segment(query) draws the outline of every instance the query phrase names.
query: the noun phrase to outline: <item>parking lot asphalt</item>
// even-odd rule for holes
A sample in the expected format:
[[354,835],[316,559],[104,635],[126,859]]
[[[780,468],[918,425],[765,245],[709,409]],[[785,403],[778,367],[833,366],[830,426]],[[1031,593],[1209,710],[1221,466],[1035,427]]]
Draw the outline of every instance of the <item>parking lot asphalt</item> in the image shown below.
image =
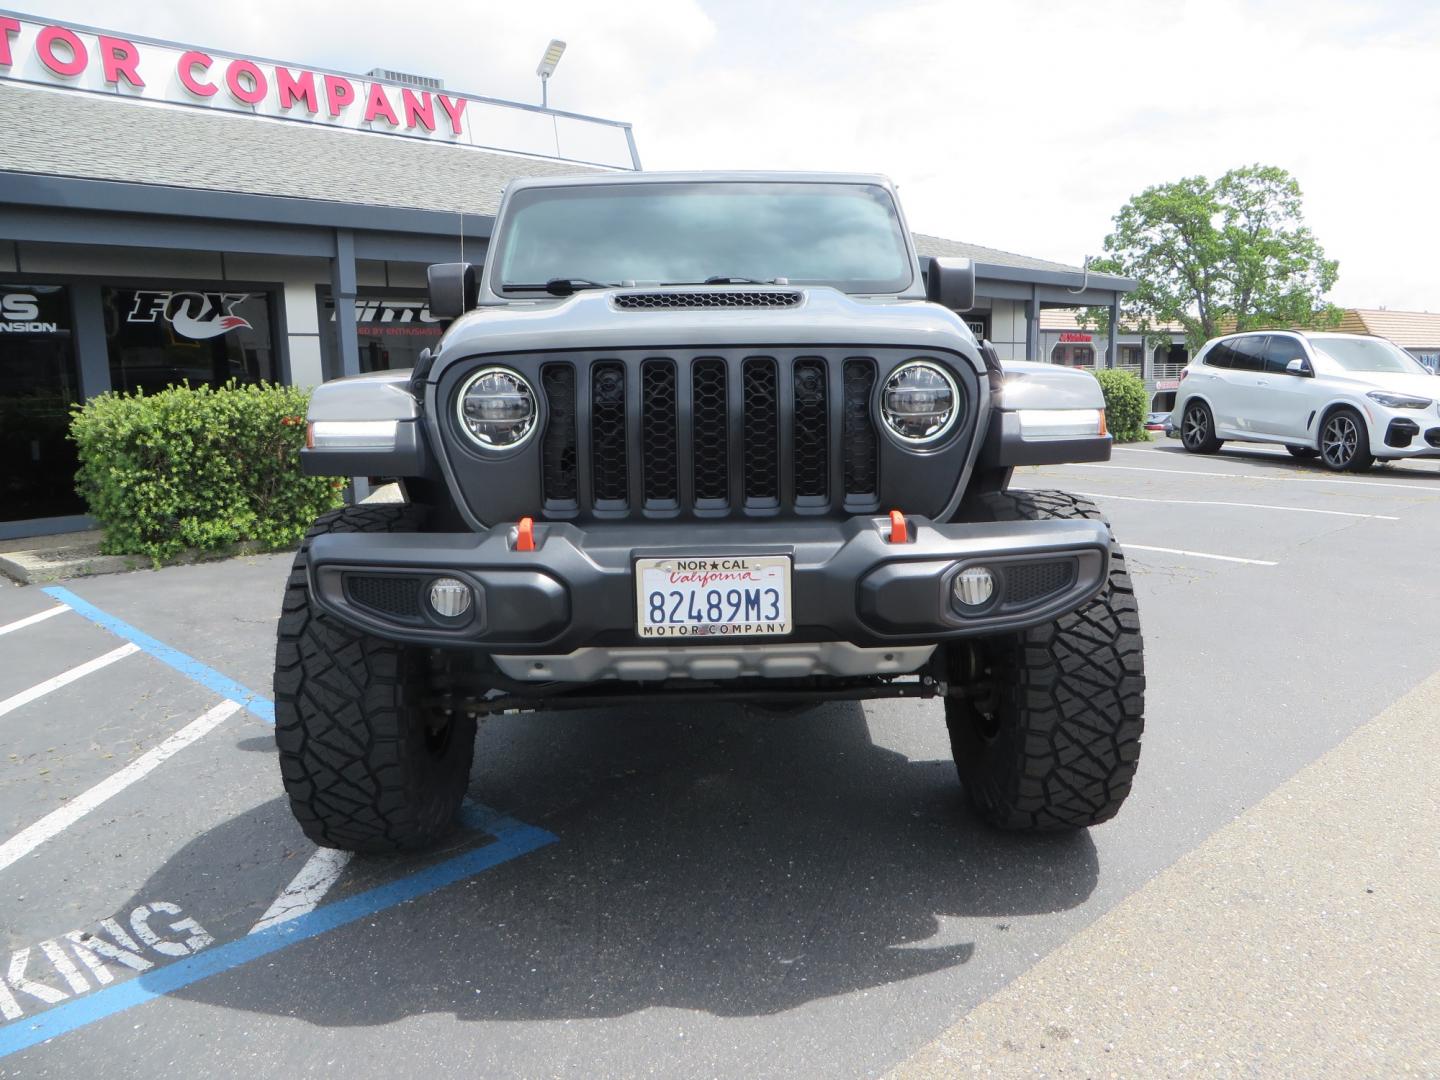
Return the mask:
[[0,1076],[195,1076],[249,1072],[543,1076],[877,1075],[909,1057],[1440,668],[1428,636],[1439,579],[1440,467],[1407,463],[1343,478],[1262,448],[1194,458],[1172,442],[1117,450],[1111,463],[1022,470],[1015,483],[1094,494],[1131,555],[1147,642],[1148,721],[1134,794],[1115,821],[1073,837],[999,835],[967,814],[934,701],[829,705],[791,716],[720,705],[698,710],[634,709],[497,718],[481,726],[466,823],[440,851],[406,859],[334,858],[303,839],[281,797],[267,704],[275,618],[289,556],[267,556],[73,582],[66,591],[0,587],[0,720],[9,738],[0,773],[0,900],[9,959],[0,956]]

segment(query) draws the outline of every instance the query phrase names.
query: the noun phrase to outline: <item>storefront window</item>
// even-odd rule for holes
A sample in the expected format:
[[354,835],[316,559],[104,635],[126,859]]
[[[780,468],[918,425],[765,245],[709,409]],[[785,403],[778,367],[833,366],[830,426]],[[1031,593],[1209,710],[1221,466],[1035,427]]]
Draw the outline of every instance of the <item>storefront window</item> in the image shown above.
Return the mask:
[[[355,302],[360,372],[410,368],[414,366],[421,351],[436,344],[443,334],[444,323],[430,315],[425,299],[417,297],[362,295]],[[334,348],[335,306],[332,298],[327,295],[322,300],[325,323],[330,328],[332,349]]]
[[1095,363],[1095,351],[1094,346],[1087,344],[1057,343],[1052,349],[1051,362],[1058,365],[1080,367],[1093,367]]
[[70,406],[81,400],[74,342],[70,295],[64,286],[0,284],[0,521],[78,514],[85,508],[74,490],[75,448],[67,439]]
[[104,288],[102,294],[112,386],[117,391],[145,390],[148,394],[179,384],[219,386],[232,379],[242,383],[278,381],[271,325],[270,296],[264,292],[169,289]]

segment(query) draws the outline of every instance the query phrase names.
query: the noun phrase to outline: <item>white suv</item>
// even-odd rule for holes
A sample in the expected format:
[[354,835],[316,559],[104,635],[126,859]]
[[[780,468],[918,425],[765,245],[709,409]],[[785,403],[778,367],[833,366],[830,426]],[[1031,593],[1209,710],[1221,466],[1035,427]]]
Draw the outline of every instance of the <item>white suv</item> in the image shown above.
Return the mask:
[[1225,440],[1281,443],[1298,459],[1317,456],[1332,470],[1364,470],[1376,459],[1440,456],[1440,379],[1394,344],[1382,338],[1347,334],[1268,331],[1242,333],[1209,341],[1182,373],[1174,410],[1184,447],[1195,453],[1214,453]]

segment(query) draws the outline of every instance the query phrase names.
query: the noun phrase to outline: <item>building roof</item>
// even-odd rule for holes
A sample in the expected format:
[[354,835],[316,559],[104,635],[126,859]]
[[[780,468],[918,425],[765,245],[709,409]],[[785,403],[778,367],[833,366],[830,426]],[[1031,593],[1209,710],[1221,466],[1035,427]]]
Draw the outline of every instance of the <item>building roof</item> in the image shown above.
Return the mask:
[[1136,284],[1129,279],[1093,271],[1088,272],[1082,267],[1033,257],[993,248],[920,233],[913,233],[918,253],[922,256],[951,256],[969,258],[981,269],[981,277],[986,267],[1021,272],[1019,276],[1023,279],[1030,275],[1049,275],[1051,280],[1062,280],[1073,275],[1073,282],[1077,287],[1086,281],[1092,289],[1132,291]]
[[[517,177],[555,177],[603,171],[590,166],[375,133],[28,85],[0,79],[0,171],[352,204],[493,216],[507,182]],[[1004,276],[1027,280],[1046,275],[1080,284],[1084,268],[916,232],[914,237],[920,255],[963,256]],[[1091,274],[1092,284],[1101,288],[1134,287],[1123,279]]]
[[379,134],[59,90],[38,89],[0,80],[0,169],[40,174],[483,215],[493,215],[506,182],[518,175],[558,175],[597,171],[586,166]]
[[913,233],[919,255],[967,257],[978,264],[982,264],[1083,275],[1083,268],[973,244],[920,233]]
[[[1045,331],[1075,331],[1080,329],[1076,316],[1078,309],[1042,307],[1040,318],[1040,330]],[[1183,335],[1186,331],[1182,324],[1174,321],[1155,325],[1150,332]],[[1137,325],[1121,319],[1118,329],[1118,333],[1135,334],[1140,332]]]
[[1395,311],[1379,309],[1344,309],[1342,320],[1334,329],[1340,332],[1368,334],[1384,337],[1402,347],[1413,348],[1429,348],[1440,347],[1440,313]]

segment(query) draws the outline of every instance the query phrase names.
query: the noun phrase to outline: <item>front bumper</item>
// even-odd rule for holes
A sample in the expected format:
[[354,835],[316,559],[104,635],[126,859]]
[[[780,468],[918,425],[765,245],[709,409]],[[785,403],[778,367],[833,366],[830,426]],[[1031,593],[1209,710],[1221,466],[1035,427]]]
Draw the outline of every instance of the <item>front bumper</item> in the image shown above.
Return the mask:
[[1416,410],[1385,410],[1379,417],[1380,422],[1374,426],[1371,449],[1374,456],[1388,458],[1407,457],[1440,457],[1440,422],[1434,410],[1428,409],[1423,412]]
[[[335,533],[314,538],[309,551],[310,590],[321,609],[343,622],[385,638],[416,644],[478,647],[494,653],[559,655],[587,646],[657,646],[637,636],[633,566],[635,558],[788,555],[792,559],[791,604],[793,634],[750,639],[756,641],[848,642],[866,648],[1016,631],[1049,621],[1084,604],[1101,589],[1109,569],[1109,532],[1103,523],[1083,520],[936,524],[912,517],[908,543],[889,543],[889,518],[858,517],[843,521],[796,520],[713,524],[536,524],[534,551],[516,551],[513,524],[478,533],[414,534]],[[961,569],[979,563],[991,568],[1002,583],[993,601],[977,615],[963,616],[950,601],[952,577]],[[478,599],[464,620],[450,623],[427,610],[427,583],[442,574],[470,583]],[[705,647],[703,638],[672,639],[678,645]],[[716,637],[715,643],[735,644],[735,637]]]

